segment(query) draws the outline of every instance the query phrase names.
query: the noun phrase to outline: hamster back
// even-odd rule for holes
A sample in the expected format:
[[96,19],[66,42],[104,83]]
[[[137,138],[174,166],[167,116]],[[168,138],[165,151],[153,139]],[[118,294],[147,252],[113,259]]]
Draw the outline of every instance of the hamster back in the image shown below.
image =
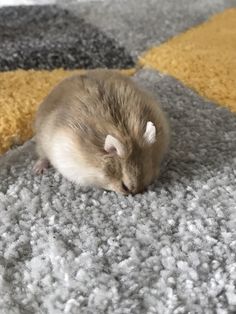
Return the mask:
[[56,86],[41,104],[36,117],[36,137],[38,153],[41,161],[47,160],[67,178],[81,185],[93,185],[126,194],[130,193],[134,194],[143,191],[158,175],[162,160],[167,150],[169,141],[169,127],[165,116],[155,99],[145,91],[141,90],[131,79],[111,70],[90,70],[86,74],[73,76],[64,80]]

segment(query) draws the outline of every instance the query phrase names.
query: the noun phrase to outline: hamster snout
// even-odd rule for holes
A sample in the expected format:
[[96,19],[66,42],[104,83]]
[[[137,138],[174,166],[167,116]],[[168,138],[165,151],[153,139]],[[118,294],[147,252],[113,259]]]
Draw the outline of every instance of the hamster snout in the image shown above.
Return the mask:
[[41,104],[37,113],[35,123],[37,152],[39,157],[34,170],[39,173],[43,172],[49,163],[68,179],[80,185],[94,186],[124,194],[135,194],[143,192],[154,179],[158,176],[162,161],[167,151],[169,143],[169,127],[165,115],[156,101],[148,92],[142,90],[129,78],[111,70],[92,70],[82,75],[76,75],[64,80],[53,89]]

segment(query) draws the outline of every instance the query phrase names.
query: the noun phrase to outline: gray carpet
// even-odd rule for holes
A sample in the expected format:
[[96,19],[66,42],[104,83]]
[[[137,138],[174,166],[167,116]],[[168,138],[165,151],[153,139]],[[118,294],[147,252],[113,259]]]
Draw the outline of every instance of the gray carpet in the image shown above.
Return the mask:
[[[33,140],[23,146],[9,152],[0,158],[0,314],[186,314],[236,314],[236,118],[232,113],[203,99],[174,79],[150,70],[140,70],[134,78],[138,83],[150,89],[162,104],[169,117],[172,129],[172,142],[168,160],[160,178],[142,195],[126,197],[97,189],[81,188],[67,181],[52,169],[42,176],[33,176],[32,169],[35,157]],[[100,66],[117,67],[131,67],[138,53],[153,44],[158,43],[195,24],[203,21],[211,14],[222,10],[236,2],[219,0],[194,1],[174,0],[166,2],[157,0],[136,2],[126,0],[83,3],[68,6],[68,11],[63,11],[64,4],[58,0],[59,6],[23,8],[0,10],[0,36],[4,49],[0,48],[0,69],[30,68],[83,67],[88,68]],[[14,37],[13,19],[22,30],[21,39]]]
[[78,6],[79,0],[57,0],[58,5],[68,9],[73,15],[84,19],[88,22],[98,27],[112,38],[114,38],[131,53],[132,56],[135,57],[146,49],[163,42],[167,40],[178,33],[182,32],[190,27],[203,22],[211,15],[230,7],[236,6],[236,0],[168,0],[122,0],[84,1]]
[[23,6],[21,7],[14,7],[0,8],[0,70],[14,70],[18,68],[25,69],[52,69],[61,67],[69,69],[78,68],[95,68],[99,67],[120,68],[134,67],[134,63],[130,55],[118,44],[114,38],[109,37],[95,26],[85,21],[82,17],[74,15],[71,11],[64,10],[56,6]]
[[103,191],[80,188],[68,182],[52,169],[45,175],[36,178],[32,173],[33,158],[33,143],[29,142],[23,147],[9,153],[0,160],[1,191],[0,196],[1,244],[4,254],[1,258],[1,294],[0,305],[3,313],[110,313],[114,314],[139,313],[235,313],[236,305],[235,282],[236,274],[235,251],[236,247],[235,218],[236,119],[226,110],[206,102],[171,78],[147,70],[137,73],[136,80],[151,89],[158,95],[170,117],[173,133],[172,147],[169,156],[169,164],[163,171],[161,179],[151,186],[146,194],[126,197]]

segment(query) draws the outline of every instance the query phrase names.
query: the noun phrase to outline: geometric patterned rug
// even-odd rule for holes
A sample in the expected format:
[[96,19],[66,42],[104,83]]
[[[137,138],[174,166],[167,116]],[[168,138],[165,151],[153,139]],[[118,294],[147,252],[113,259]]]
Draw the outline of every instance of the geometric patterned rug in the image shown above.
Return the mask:
[[[151,314],[188,313],[236,313],[236,306],[236,83],[236,2],[223,0],[177,1],[152,0],[78,1],[59,1],[46,5],[0,7],[0,235],[0,313],[73,313]],[[41,176],[36,176],[31,172],[35,157],[32,123],[37,106],[47,93],[59,80],[77,71],[83,71],[100,67],[112,68],[123,72],[150,90],[161,103],[169,118],[172,131],[172,141],[167,164],[158,180],[151,185],[145,193],[127,197],[98,189],[82,188],[69,182],[53,169]]]

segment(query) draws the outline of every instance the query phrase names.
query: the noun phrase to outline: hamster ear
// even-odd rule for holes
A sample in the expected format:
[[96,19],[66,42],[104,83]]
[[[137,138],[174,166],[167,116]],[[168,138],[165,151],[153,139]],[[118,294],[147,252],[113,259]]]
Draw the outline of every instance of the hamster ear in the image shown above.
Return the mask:
[[153,144],[156,140],[156,128],[154,124],[150,121],[148,121],[146,127],[145,134],[144,132],[144,137],[145,141],[149,144]]
[[119,140],[114,137],[110,135],[107,135],[105,141],[104,146],[104,150],[108,153],[112,155],[117,155],[121,157],[124,156],[124,148],[122,144]]

